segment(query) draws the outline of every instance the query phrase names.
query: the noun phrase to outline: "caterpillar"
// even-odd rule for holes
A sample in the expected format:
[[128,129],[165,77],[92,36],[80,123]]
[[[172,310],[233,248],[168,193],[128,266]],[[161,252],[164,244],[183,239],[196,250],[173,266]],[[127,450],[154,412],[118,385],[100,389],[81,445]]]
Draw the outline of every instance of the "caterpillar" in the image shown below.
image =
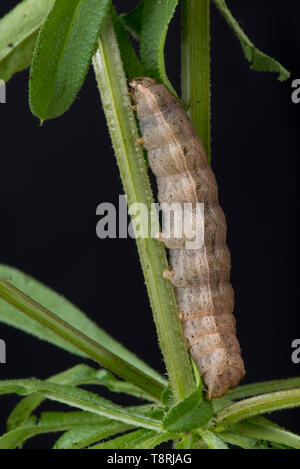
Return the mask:
[[[186,249],[186,238],[175,238],[165,239],[161,235],[160,240],[164,242],[169,251],[171,270],[164,271],[164,277],[172,282],[175,288],[179,311],[179,317],[189,352],[196,363],[208,391],[206,396],[209,400],[223,396],[228,390],[236,387],[245,374],[244,365],[239,344],[236,335],[236,322],[233,314],[234,304],[234,293],[230,281],[231,258],[226,242],[226,222],[224,214],[219,204],[217,183],[211,168],[208,164],[204,149],[189,117],[183,108],[165,86],[157,83],[151,78],[141,77],[133,80],[130,84],[132,98],[135,103],[142,139],[139,139],[148,153],[149,164],[157,180],[159,203],[191,203],[194,208],[196,203],[204,203],[204,243],[200,249]],[[190,223],[195,224],[193,217]]]

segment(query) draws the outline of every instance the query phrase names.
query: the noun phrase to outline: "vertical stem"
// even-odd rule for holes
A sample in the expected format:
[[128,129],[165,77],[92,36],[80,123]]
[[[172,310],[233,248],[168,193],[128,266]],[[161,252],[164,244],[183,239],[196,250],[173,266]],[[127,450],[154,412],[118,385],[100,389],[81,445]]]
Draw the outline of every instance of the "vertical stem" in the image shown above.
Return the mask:
[[189,113],[196,130],[201,139],[207,154],[208,161],[210,162],[211,155],[210,142],[210,117],[211,113],[210,106],[210,0],[182,0],[182,98],[187,107]]
[[[150,214],[153,196],[142,150],[135,140],[139,137],[134,115],[131,109],[127,83],[114,30],[109,17],[104,25],[99,43],[99,47],[93,59],[94,68],[119,168],[129,207],[133,203],[143,203]],[[156,326],[160,345],[164,358],[171,386],[175,400],[179,401],[194,390],[194,379],[181,326],[178,317],[177,306],[173,288],[169,282],[163,279],[163,271],[168,267],[165,250],[162,244],[152,238],[150,233],[148,237],[138,237],[136,240]]]

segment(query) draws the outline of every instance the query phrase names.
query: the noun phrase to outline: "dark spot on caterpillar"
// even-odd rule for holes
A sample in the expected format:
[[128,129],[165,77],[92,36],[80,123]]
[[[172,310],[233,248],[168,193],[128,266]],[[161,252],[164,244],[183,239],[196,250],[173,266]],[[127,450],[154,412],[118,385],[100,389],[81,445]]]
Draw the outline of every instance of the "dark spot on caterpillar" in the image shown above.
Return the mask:
[[185,155],[189,152],[188,151],[186,147],[182,146],[182,150]]
[[[213,173],[207,162],[206,155],[201,142],[186,112],[164,86],[149,78],[138,78],[131,83],[137,108],[137,115],[139,119],[151,169],[157,178],[159,202],[176,201],[183,205],[183,193],[185,201],[204,203],[205,246],[199,249],[188,250],[185,245],[186,239],[182,237],[163,240],[170,251],[170,259],[172,274],[165,277],[171,281],[175,287],[182,325],[188,348],[192,344],[190,352],[198,367],[208,389],[207,398],[211,399],[223,396],[228,390],[236,387],[245,373],[243,362],[233,326],[233,318],[234,294],[229,280],[230,274],[230,258],[226,244],[226,226],[224,214],[218,204],[217,187]],[[148,134],[143,135],[146,124]],[[195,337],[200,340],[193,344]],[[161,156],[157,157],[158,150]]]

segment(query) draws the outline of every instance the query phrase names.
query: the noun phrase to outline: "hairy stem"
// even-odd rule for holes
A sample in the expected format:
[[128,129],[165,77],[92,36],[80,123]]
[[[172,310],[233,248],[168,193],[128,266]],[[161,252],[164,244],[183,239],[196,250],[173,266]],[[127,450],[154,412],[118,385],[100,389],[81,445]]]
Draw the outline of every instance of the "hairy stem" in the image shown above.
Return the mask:
[[37,302],[14,287],[4,280],[0,280],[0,297],[24,313],[31,318],[35,320],[54,333],[61,337],[86,354],[86,355],[126,380],[134,384],[145,391],[159,401],[162,393],[165,388],[162,384],[138,369],[102,346],[42,306]]
[[299,376],[294,378],[284,379],[271,381],[267,382],[256,383],[245,385],[239,386],[238,388],[229,391],[227,396],[231,399],[240,399],[257,395],[262,394],[284,390],[287,390],[295,388],[300,388],[300,380]]
[[216,415],[209,425],[209,428],[215,428],[219,431],[221,431],[225,428],[243,420],[245,420],[258,415],[271,412],[300,406],[300,389],[295,389],[265,394],[240,401],[225,408],[216,413]]
[[182,0],[182,99],[187,108],[195,128],[202,141],[209,163],[211,158],[210,139],[210,118],[211,114],[210,105],[210,0]]
[[[108,18],[103,28],[98,49],[93,59],[93,64],[112,141],[129,207],[134,203],[141,203],[147,208],[148,214],[151,213],[151,205],[154,201],[142,150],[135,140],[139,137],[134,115],[130,107],[130,101],[127,84],[116,38],[110,17]],[[165,250],[162,244],[152,238],[148,228],[148,237],[146,232],[147,226],[143,226],[145,237],[136,237],[138,249],[160,343],[175,400],[180,401],[194,390],[194,380],[181,326],[178,319],[177,306],[173,288],[169,282],[163,279],[163,271],[168,267]]]

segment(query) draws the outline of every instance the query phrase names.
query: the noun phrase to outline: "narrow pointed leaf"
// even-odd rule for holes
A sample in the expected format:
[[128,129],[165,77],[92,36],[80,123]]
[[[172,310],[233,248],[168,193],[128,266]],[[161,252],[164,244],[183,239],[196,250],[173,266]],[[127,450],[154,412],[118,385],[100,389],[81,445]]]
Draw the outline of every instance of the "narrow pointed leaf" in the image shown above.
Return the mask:
[[179,442],[179,443],[176,444],[176,449],[182,450],[187,449],[192,449],[194,448],[195,434],[193,433],[189,433],[191,434],[185,434]]
[[240,399],[257,395],[262,394],[284,390],[286,390],[300,387],[300,377],[296,377],[287,379],[275,380],[267,382],[256,383],[245,385],[240,386],[233,390],[230,390],[227,395],[231,399]]
[[243,434],[239,434],[234,432],[229,431],[223,433],[223,432],[218,435],[220,439],[222,439],[225,443],[240,447],[240,448],[245,449],[267,449],[268,445],[260,441],[253,438],[248,437]]
[[23,380],[4,380],[0,382],[0,395],[9,394],[28,395],[34,393],[41,393],[45,398],[66,404],[70,406],[115,420],[132,425],[144,427],[150,429],[160,430],[161,427],[160,422],[152,418],[127,409],[119,406],[95,394],[85,390],[64,385],[60,385],[33,379]]
[[124,13],[120,15],[120,19],[124,26],[131,34],[134,38],[139,40],[140,38],[142,28],[143,18],[143,10],[144,4],[143,0],[138,3],[138,4],[134,9],[127,13]]
[[281,81],[288,79],[291,73],[283,67],[278,61],[270,57],[259,50],[258,50],[247,36],[240,26],[238,22],[232,15],[224,0],[214,0],[217,7],[229,25],[233,30],[237,36],[240,42],[245,55],[247,59],[251,63],[250,68],[257,71],[273,72],[277,72],[279,74],[278,79]]
[[130,81],[134,78],[140,76],[144,76],[144,70],[142,65],[136,54],[136,53],[129,37],[122,23],[116,13],[112,7],[111,14],[113,23],[119,46],[121,56],[124,68],[128,81]]
[[82,85],[95,49],[102,25],[109,8],[110,0],[58,0],[49,14],[40,31],[34,52],[30,75],[30,106],[33,113],[42,120],[56,117],[64,113],[70,107]]
[[[110,351],[112,351],[117,355],[164,385],[166,384],[166,380],[150,367],[137,357],[125,347],[108,334],[69,301],[62,296],[42,284],[28,275],[12,267],[4,265],[0,265],[0,278],[9,278],[14,286],[28,296],[41,304],[47,309],[55,312],[57,316],[78,329],[84,334]],[[14,306],[1,299],[0,300],[0,322],[10,325],[33,335],[41,339],[51,343],[79,356],[87,357],[87,354],[57,335],[32,319],[26,316]]]
[[300,436],[293,433],[263,418],[257,417],[246,422],[242,422],[235,425],[229,429],[229,433],[239,434],[248,437],[277,443],[285,445],[296,449],[300,449]]
[[[7,421],[7,429],[12,430],[16,428],[25,424],[29,417],[40,405],[44,400],[43,395],[39,394],[32,394],[22,399],[15,407],[11,413]],[[49,378],[47,381],[52,382],[58,384],[64,384],[72,386],[76,386],[80,384],[83,380],[87,378],[87,374],[90,374],[93,369],[86,365],[77,365],[73,367]]]
[[21,445],[25,443],[25,441],[33,437],[41,434],[45,434],[55,432],[63,431],[68,429],[68,427],[58,425],[54,426],[32,425],[34,426],[26,426],[15,429],[5,434],[0,437],[0,450],[5,449],[14,449]]
[[8,302],[22,311],[27,315],[58,335],[85,353],[91,358],[105,367],[111,370],[120,376],[131,382],[155,397],[159,401],[163,388],[159,383],[127,362],[89,338],[80,331],[69,324],[17,289],[5,281],[0,279],[0,296]]
[[180,432],[190,431],[204,425],[209,421],[212,416],[213,412],[211,403],[207,400],[203,400],[199,406],[195,409],[180,415],[174,412],[170,412],[165,418],[163,422],[163,426],[166,431],[175,433]]
[[[141,391],[133,385],[124,381],[119,381],[116,377],[106,370],[96,370],[86,365],[78,365],[66,371],[52,377],[46,381],[59,384],[66,384],[72,386],[77,386],[85,384],[103,385],[107,387],[110,391],[130,394],[147,399],[147,394],[143,395]],[[9,431],[19,426],[24,424],[30,415],[44,400],[43,396],[39,394],[33,394],[26,397],[20,401],[11,413],[6,424]]]
[[84,448],[93,444],[103,439],[105,439],[133,428],[131,426],[123,423],[115,422],[108,422],[105,424],[82,425],[68,431],[61,436],[54,445],[54,449],[79,449]]
[[140,41],[140,51],[142,64],[144,65],[146,73],[157,81],[165,84],[175,95],[176,93],[167,77],[165,66],[164,53],[164,47],[169,24],[174,14],[178,1],[179,0],[165,0],[161,1],[143,0],[143,20]]
[[150,430],[143,429],[137,430],[126,434],[103,443],[98,444],[91,447],[88,449],[135,449],[140,444],[148,439],[149,437],[154,436],[155,432]]
[[0,20],[0,78],[7,82],[16,72],[22,71],[30,66],[31,61],[34,48],[37,38],[39,29],[43,23],[49,11],[54,4],[54,0],[25,0],[21,2]]
[[42,414],[39,424],[31,425],[28,422],[26,426],[20,427],[10,431],[0,437],[0,449],[13,449],[25,443],[25,441],[37,435],[64,431],[82,424],[91,426],[96,425],[98,426],[108,424],[105,422],[101,423],[101,420],[106,420],[99,416],[88,412],[69,412],[69,414],[56,412],[51,415],[51,417]]
[[207,445],[209,449],[217,449],[222,450],[229,449],[226,443],[214,433],[208,430],[204,431],[199,431],[199,433],[204,441]]
[[207,423],[212,416],[213,410],[211,403],[207,400],[203,400],[202,389],[202,383],[200,382],[196,390],[183,400],[171,408],[163,419],[163,427],[166,431],[173,432],[181,432],[190,431]]
[[276,392],[262,395],[243,400],[233,404],[219,411],[214,418],[209,424],[210,428],[215,428],[220,431],[240,421],[262,414],[271,412],[300,406],[300,388],[291,390]]
[[135,443],[134,448],[135,449],[153,449],[155,448],[162,443],[166,442],[180,438],[180,434],[164,432],[163,433],[159,433],[154,435],[149,435],[143,440]]

